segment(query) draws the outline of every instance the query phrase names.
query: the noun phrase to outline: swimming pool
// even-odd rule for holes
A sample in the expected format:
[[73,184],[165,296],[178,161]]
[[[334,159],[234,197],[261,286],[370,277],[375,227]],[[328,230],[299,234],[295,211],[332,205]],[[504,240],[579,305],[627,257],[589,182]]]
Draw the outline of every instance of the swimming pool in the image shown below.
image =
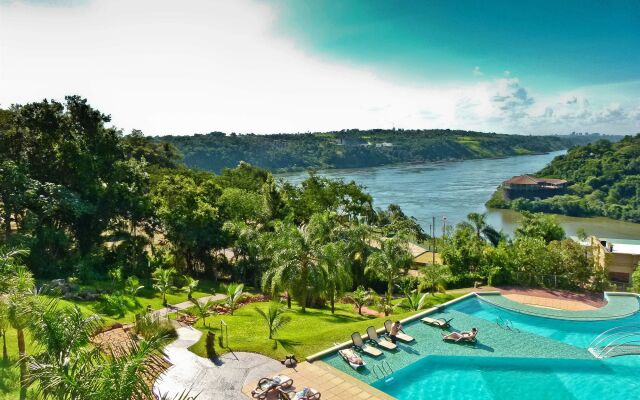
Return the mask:
[[[505,309],[473,296],[450,305],[431,315],[453,318],[452,325],[455,330],[466,330],[475,325],[480,331],[478,344],[473,346],[444,343],[440,337],[440,330],[416,321],[406,324],[405,330],[417,340],[412,344],[401,344],[398,352],[385,354],[376,360],[364,355],[368,369],[361,372],[352,371],[339,357],[332,355],[322,360],[333,366],[400,400],[417,399],[561,399],[582,400],[598,398],[609,399],[621,399],[640,398],[640,356],[629,356],[600,360],[588,353],[587,348],[593,339],[603,331],[619,325],[640,325],[640,313],[613,320],[581,321],[539,317]],[[387,363],[394,373],[384,377],[370,371],[374,366]],[[516,331],[505,330],[495,323],[498,318],[511,320]]]

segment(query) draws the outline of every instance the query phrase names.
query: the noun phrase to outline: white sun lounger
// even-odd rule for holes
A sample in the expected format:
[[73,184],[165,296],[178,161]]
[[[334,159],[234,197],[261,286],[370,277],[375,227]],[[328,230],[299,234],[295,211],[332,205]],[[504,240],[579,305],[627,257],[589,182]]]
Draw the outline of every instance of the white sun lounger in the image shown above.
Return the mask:
[[354,332],[352,335],[352,341],[355,347],[368,354],[374,357],[379,357],[383,353],[378,349],[365,343],[364,342],[359,332]]
[[376,344],[377,346],[387,350],[394,350],[398,347],[395,344],[388,340],[380,338],[377,333],[376,329],[372,326],[367,328],[367,333],[369,340]]

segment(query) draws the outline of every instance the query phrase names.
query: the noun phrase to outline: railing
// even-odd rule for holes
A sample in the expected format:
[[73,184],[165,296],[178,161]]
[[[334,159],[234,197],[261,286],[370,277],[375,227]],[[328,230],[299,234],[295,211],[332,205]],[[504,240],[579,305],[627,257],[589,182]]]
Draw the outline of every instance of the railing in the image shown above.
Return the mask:
[[227,349],[229,347],[228,330],[228,326],[225,321],[221,318],[220,325],[221,325],[220,330],[221,340],[220,347],[224,348],[225,340],[226,338],[226,345]]
[[393,373],[393,370],[390,365],[387,361],[383,361],[378,364],[373,365],[372,370],[377,379],[385,378]]
[[601,359],[629,355],[636,355],[640,354],[640,325],[630,325],[628,326],[621,326],[615,327],[603,332],[594,339],[589,346],[588,351],[595,357]]
[[520,333],[520,330],[516,328],[511,320],[502,318],[500,315],[496,320],[496,324],[500,327],[504,329],[509,330],[516,333]]

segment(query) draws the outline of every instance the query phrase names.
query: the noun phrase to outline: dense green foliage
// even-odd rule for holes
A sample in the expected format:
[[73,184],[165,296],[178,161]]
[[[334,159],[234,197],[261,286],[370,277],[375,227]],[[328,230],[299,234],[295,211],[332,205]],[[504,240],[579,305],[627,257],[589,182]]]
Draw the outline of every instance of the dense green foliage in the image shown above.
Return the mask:
[[531,199],[519,198],[507,203],[498,192],[486,205],[503,208],[508,207],[518,210],[553,213],[575,216],[602,216],[636,222],[640,222],[640,134],[633,136],[628,136],[615,143],[603,140],[594,143],[572,148],[566,155],[558,156],[535,176],[566,179],[569,183],[568,193],[543,199]]
[[244,161],[272,171],[310,168],[359,168],[409,162],[440,161],[496,157],[548,152],[590,142],[595,138],[591,136],[538,136],[506,135],[468,131],[444,130],[388,130],[376,129],[364,131],[354,130],[320,133],[262,135],[240,135],[215,132],[190,136],[165,136],[158,138],[174,145],[184,154],[184,161],[188,166],[218,172]]
[[515,238],[503,238],[497,243],[493,244],[476,231],[471,224],[460,223],[446,239],[442,251],[443,262],[449,266],[454,280],[485,280],[490,284],[504,285],[509,284],[580,290],[603,290],[607,285],[605,274],[588,255],[589,250],[573,240],[565,239],[565,233],[554,217],[549,215],[525,213],[524,218],[516,230]]

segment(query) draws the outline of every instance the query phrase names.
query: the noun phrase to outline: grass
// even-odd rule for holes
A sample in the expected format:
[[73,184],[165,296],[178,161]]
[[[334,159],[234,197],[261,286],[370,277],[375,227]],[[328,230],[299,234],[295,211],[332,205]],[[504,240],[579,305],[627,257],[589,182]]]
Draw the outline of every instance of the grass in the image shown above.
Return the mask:
[[[294,307],[286,313],[292,318],[290,323],[276,333],[275,339],[268,339],[268,329],[266,323],[255,310],[259,307],[266,310],[268,303],[263,302],[249,304],[237,310],[234,315],[216,316],[207,318],[208,328],[203,326],[201,319],[196,323],[196,327],[205,333],[197,343],[189,349],[196,354],[206,358],[205,340],[207,331],[215,332],[216,336],[220,336],[220,320],[224,319],[228,326],[229,338],[229,347],[234,351],[240,351],[260,353],[275,359],[282,359],[285,355],[294,354],[300,360],[329,347],[335,343],[349,340],[351,333],[357,331],[364,333],[368,326],[382,327],[385,319],[403,319],[418,312],[402,310],[388,317],[377,318],[358,315],[351,304],[336,304],[336,312],[333,316],[329,309],[307,309],[307,313],[302,313],[299,307]],[[449,295],[437,295],[431,299],[429,306],[447,301],[461,294],[451,294]],[[221,350],[216,339],[216,350],[222,353],[228,350]]]

